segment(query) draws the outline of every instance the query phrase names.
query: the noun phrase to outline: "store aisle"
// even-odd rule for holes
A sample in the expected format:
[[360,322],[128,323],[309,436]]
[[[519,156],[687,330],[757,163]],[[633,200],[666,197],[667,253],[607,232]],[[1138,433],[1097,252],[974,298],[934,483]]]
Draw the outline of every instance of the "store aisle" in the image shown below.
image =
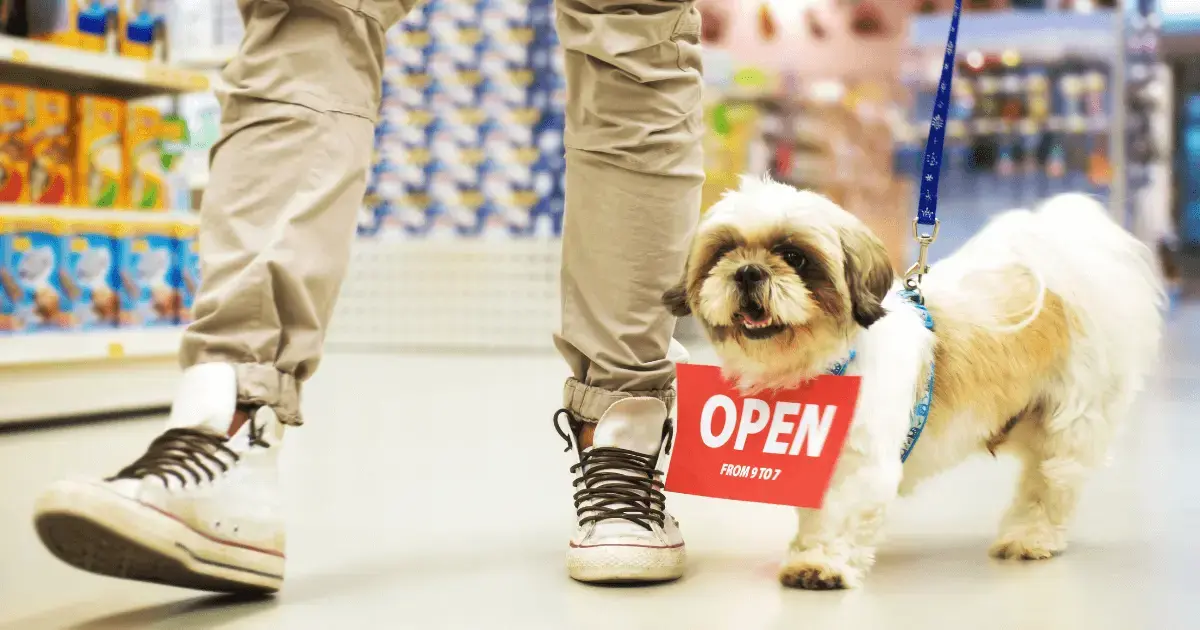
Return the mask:
[[790,534],[790,510],[680,497],[672,499],[692,551],[691,573],[679,583],[643,589],[586,587],[566,579],[562,555],[570,530],[568,457],[550,424],[563,371],[554,356],[332,356],[308,391],[308,426],[289,435],[285,460],[290,507],[289,582],[277,599],[248,602],[90,576],[61,565],[39,546],[29,519],[35,492],[56,477],[79,473],[111,473],[136,455],[161,427],[159,418],[0,435],[0,628],[30,630],[61,628],[472,628],[687,628],[700,629],[815,628],[1014,629],[1196,628],[1200,623],[1200,549],[1199,428],[1194,421],[1200,384],[1200,304],[1189,304],[1173,317],[1165,365],[1116,455],[1116,462],[1089,486],[1067,555],[1043,564],[1000,563],[987,558],[986,550],[1013,485],[1013,468],[1006,462],[974,461],[896,505],[877,569],[860,592],[813,593],[783,590],[773,574]]

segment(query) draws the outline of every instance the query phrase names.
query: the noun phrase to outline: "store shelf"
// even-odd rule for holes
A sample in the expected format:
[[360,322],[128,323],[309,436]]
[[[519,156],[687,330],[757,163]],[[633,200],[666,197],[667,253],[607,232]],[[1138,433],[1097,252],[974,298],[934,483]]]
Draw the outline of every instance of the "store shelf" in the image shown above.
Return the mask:
[[219,70],[229,63],[238,52],[238,47],[233,45],[216,48],[209,50],[186,54],[176,60],[176,66],[197,70]]
[[54,419],[167,409],[174,394],[179,375],[177,360],[173,355],[163,357],[97,362],[0,367],[0,383],[4,392],[0,412],[0,425],[42,421]]
[[[991,51],[1014,50],[1029,55],[1061,56],[1070,53],[1084,53],[1108,57],[1116,55],[1120,48],[1117,41],[1116,14],[1109,9],[1085,13],[1066,11],[1017,11],[967,12],[961,16],[958,48],[961,52],[975,49]],[[910,21],[910,43],[920,48],[940,48],[946,45],[950,19],[950,14],[914,16]]]
[[168,328],[67,332],[26,332],[0,338],[0,367],[24,366],[63,363],[98,362],[118,360],[173,357],[177,353],[182,330],[173,326]]
[[157,223],[166,222],[198,225],[199,219],[198,213],[187,211],[150,212],[141,211],[79,208],[56,206],[22,205],[0,204],[0,216],[11,217],[54,217],[65,221],[86,220],[98,220],[131,223]]
[[177,355],[182,329],[173,328],[51,333],[26,333],[0,338],[0,384],[3,390],[3,401],[0,405],[0,424],[159,409],[169,406],[179,374]]
[[210,80],[204,73],[168,65],[85,51],[14,37],[0,36],[0,75],[6,83],[78,93],[91,93],[128,99],[167,94],[209,90]]

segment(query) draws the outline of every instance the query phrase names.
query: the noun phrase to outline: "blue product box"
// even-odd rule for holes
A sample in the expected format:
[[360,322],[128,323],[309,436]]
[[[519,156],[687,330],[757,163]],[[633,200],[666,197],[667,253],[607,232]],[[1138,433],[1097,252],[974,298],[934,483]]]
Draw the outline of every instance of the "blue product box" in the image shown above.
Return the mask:
[[23,298],[24,292],[18,280],[18,276],[14,262],[16,255],[14,248],[14,244],[16,237],[16,226],[13,220],[4,216],[0,216],[0,335],[10,334],[24,330],[25,321],[18,313],[18,304]]
[[177,258],[179,303],[177,318],[178,323],[185,324],[194,320],[194,312],[195,298],[198,292],[200,284],[200,258],[198,238],[198,228],[193,225],[185,225],[181,224],[174,226],[174,234]]
[[116,255],[113,225],[107,222],[89,221],[75,223],[70,226],[70,233],[64,237],[64,259],[65,271],[63,275],[64,288],[71,299],[71,310],[75,321],[82,329],[99,329],[116,327],[119,319],[120,303],[117,291],[117,272],[115,262]]
[[15,280],[14,285],[7,290],[15,289],[14,312],[19,326],[30,331],[67,330],[74,328],[76,323],[73,316],[70,297],[64,286],[63,237],[67,229],[61,221],[47,218],[21,218],[14,221],[14,230],[2,265],[5,275]]
[[356,233],[361,238],[368,238],[378,236],[390,212],[390,206],[386,200],[369,197],[363,201],[357,216]]
[[179,309],[179,261],[172,225],[165,224],[126,224],[119,227],[115,237],[121,311],[120,324],[127,327],[175,325]]

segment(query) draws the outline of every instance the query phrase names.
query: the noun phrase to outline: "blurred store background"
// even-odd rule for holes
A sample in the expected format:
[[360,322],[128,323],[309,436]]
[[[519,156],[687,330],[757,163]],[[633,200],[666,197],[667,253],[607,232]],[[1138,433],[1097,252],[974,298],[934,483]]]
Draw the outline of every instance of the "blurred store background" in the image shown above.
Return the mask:
[[[198,282],[196,209],[208,182],[206,155],[218,137],[220,69],[236,52],[243,31],[235,1],[1,0],[0,71],[0,423],[165,406],[172,392],[176,346]],[[563,216],[563,80],[550,0],[428,0],[388,34],[387,66],[369,190],[360,214],[353,266],[329,340],[331,350],[548,350],[557,323],[558,242]],[[1200,232],[1200,3],[1190,0],[967,0],[952,98],[948,150],[941,187],[944,230],[933,254],[946,255],[998,210],[1029,205],[1056,192],[1082,190],[1107,201],[1114,217],[1156,249],[1176,300],[1183,299]],[[703,0],[709,204],[742,173],[768,173],[782,181],[823,192],[866,220],[886,240],[898,268],[907,267],[915,190],[952,0]]]
[[[889,510],[889,541],[865,590],[843,595],[783,591],[774,575],[794,529],[795,513],[780,507],[672,496],[670,505],[687,530],[692,569],[684,581],[648,590],[583,587],[563,576],[561,550],[574,514],[568,456],[549,425],[568,369],[555,353],[564,177],[562,60],[550,0],[428,0],[387,34],[386,72],[368,193],[362,203],[352,261],[318,376],[305,385],[305,428],[289,432],[281,464],[287,510],[289,584],[276,599],[229,598],[97,577],[59,563],[39,542],[29,519],[38,493],[55,479],[116,473],[160,433],[179,375],[176,354],[200,278],[197,210],[210,185],[206,157],[219,136],[221,70],[237,53],[243,33],[237,0],[0,0],[0,542],[0,628],[369,628],[784,628],[1196,628],[1200,523],[1196,418],[1200,355],[1200,0],[965,0],[952,94],[936,91],[953,0],[702,0],[708,206],[747,172],[825,193],[867,222],[886,241],[897,269],[908,268],[922,152],[935,99],[951,98],[947,151],[941,179],[941,233],[932,257],[947,256],[996,212],[1080,189],[1105,201],[1114,217],[1155,251],[1173,296],[1164,357],[1114,455],[1083,499],[1070,553],[1045,565],[1004,563],[984,557],[1017,471],[981,457]],[[699,361],[716,360],[686,319],[676,333]]]

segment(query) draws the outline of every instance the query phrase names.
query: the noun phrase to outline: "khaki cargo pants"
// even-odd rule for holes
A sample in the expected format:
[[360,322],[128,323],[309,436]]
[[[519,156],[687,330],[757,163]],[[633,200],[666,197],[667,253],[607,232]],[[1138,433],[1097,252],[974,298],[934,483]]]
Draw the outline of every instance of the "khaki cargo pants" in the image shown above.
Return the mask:
[[[201,207],[201,284],[194,320],[185,333],[181,353],[183,367],[219,361],[235,365],[241,404],[271,406],[285,423],[300,424],[300,387],[318,367],[324,337],[346,269],[371,160],[374,122],[378,110],[386,31],[420,0],[239,0],[247,31],[239,56],[226,68],[221,139],[211,155],[211,183]],[[562,329],[554,341],[575,374],[565,387],[566,405],[584,419],[595,420],[615,401],[631,395],[656,396],[670,404],[674,369],[666,354],[675,322],[660,302],[661,293],[681,279],[688,245],[698,216],[703,175],[699,16],[691,0],[557,0],[557,25],[567,58],[567,190],[562,277]]]

